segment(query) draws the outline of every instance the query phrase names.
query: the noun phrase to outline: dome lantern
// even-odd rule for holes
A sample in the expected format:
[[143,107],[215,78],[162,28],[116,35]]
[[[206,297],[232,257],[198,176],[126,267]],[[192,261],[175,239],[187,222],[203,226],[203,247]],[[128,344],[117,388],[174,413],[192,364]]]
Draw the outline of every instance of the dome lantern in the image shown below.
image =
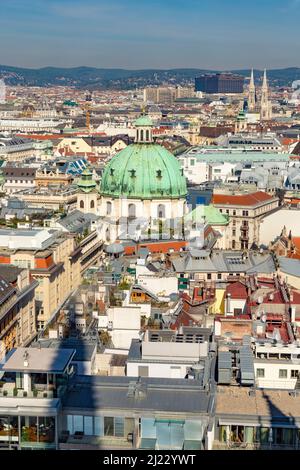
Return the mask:
[[153,124],[151,120],[148,116],[142,116],[136,120],[134,124],[136,128],[136,135],[135,142],[141,144],[141,143],[145,144],[154,142],[153,141],[153,137],[152,132]]
[[80,178],[77,184],[78,188],[83,192],[87,193],[92,191],[96,189],[97,184],[96,183],[93,179],[93,175],[89,168],[85,168],[82,173]]

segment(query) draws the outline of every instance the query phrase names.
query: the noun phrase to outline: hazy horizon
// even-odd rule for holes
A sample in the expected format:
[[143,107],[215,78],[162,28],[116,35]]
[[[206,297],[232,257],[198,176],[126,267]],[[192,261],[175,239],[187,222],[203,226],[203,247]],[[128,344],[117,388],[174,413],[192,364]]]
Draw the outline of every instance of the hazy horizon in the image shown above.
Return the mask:
[[[0,66],[17,68],[33,70],[40,70],[50,68],[57,69],[55,68],[62,69],[91,68],[107,70],[130,70],[134,71],[161,70],[161,71],[168,70],[194,70],[192,69],[199,70],[220,72],[233,71],[247,70],[251,71],[252,67],[228,68],[222,68],[224,69],[217,68],[211,69],[213,68],[199,67],[172,67],[168,68],[156,67],[132,68],[134,67],[117,67],[119,66],[111,67],[102,67],[83,65],[82,64],[67,66],[47,65],[40,67],[35,67],[23,66],[12,64],[8,64],[0,63]],[[282,70],[289,69],[300,68],[300,66],[287,66],[271,68],[266,70]],[[265,67],[261,68],[254,67],[253,70],[263,72]]]

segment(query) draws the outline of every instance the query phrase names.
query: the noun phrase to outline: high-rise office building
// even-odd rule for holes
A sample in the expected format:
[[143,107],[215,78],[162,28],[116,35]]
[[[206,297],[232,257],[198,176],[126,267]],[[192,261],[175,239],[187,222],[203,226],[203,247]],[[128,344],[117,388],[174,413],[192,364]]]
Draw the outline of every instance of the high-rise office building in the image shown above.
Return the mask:
[[172,104],[174,100],[175,96],[175,90],[174,88],[166,87],[148,87],[144,89],[144,102],[148,103],[163,104]]
[[228,73],[220,73],[216,74],[206,74],[196,78],[195,81],[195,91],[197,92],[201,91],[205,93],[209,93],[211,94],[218,93],[222,94],[223,93],[227,94],[236,93],[243,93],[244,79],[242,76],[232,74]]

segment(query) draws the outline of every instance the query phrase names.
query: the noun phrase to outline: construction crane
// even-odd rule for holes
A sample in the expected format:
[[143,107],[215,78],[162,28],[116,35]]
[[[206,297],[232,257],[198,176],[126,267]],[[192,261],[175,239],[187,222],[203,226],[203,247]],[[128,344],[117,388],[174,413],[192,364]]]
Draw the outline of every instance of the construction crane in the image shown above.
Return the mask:
[[90,120],[91,110],[92,94],[89,92],[87,92],[85,96],[85,103],[80,107],[85,111],[86,119],[86,127],[89,133],[90,133]]

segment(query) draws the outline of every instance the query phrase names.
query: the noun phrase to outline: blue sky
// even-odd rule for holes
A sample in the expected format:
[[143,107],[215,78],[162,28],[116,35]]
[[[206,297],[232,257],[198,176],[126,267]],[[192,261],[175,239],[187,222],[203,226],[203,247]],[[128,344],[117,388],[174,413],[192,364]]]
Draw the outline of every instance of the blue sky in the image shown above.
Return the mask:
[[0,0],[0,64],[26,67],[61,66],[69,67],[82,65],[99,67],[142,68],[164,68],[187,67],[223,69],[257,67],[277,68],[288,66],[300,66],[299,46],[300,42],[299,24],[300,16],[300,0],[111,0]]

